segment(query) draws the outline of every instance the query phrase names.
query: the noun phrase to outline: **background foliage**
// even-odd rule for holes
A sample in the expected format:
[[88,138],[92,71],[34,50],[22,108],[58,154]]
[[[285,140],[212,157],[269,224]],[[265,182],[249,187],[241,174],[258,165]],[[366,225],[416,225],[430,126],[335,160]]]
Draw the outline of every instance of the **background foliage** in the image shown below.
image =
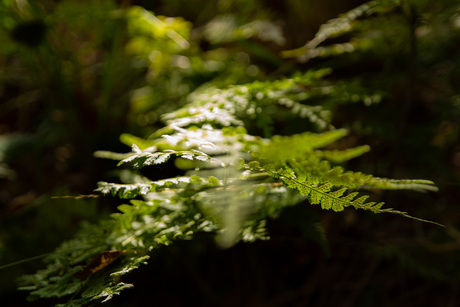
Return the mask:
[[[134,180],[126,173],[114,172],[115,163],[92,157],[96,150],[127,152],[119,140],[128,145],[142,141],[134,136],[147,137],[163,127],[160,115],[176,111],[195,100],[201,100],[231,86],[252,84],[256,92],[267,91],[271,84],[286,108],[273,107],[267,94],[260,99],[264,112],[243,119],[248,133],[266,138],[308,131],[319,132],[332,126],[349,129],[350,134],[337,143],[340,149],[369,144],[372,151],[345,164],[350,169],[389,178],[425,178],[437,182],[439,193],[419,194],[411,192],[375,191],[373,197],[403,211],[447,225],[445,229],[392,215],[374,215],[348,209],[339,214],[303,204],[284,209],[277,218],[268,220],[267,228],[271,239],[220,249],[206,233],[187,241],[178,241],[151,254],[150,264],[122,277],[125,284],[134,282],[135,288],[112,300],[114,305],[141,305],[155,297],[157,304],[180,305],[193,301],[208,305],[311,305],[315,306],[420,305],[456,306],[459,283],[459,210],[457,205],[460,162],[459,125],[460,121],[459,66],[460,17],[457,1],[371,1],[359,7],[360,1],[171,1],[62,1],[4,1],[0,5],[0,86],[0,220],[0,258],[2,264],[50,252],[81,229],[80,236],[68,242],[96,240],[94,227],[125,202],[112,198],[50,198],[61,195],[91,194],[98,181]],[[24,293],[17,292],[10,279],[44,268],[39,260],[3,269],[0,288],[5,305],[27,305]],[[170,162],[157,169],[148,168],[139,174],[157,180],[181,175],[180,165]],[[313,83],[302,84],[294,93],[283,90],[287,78],[299,78],[308,70],[318,71]],[[126,250],[126,255],[137,259],[132,266],[143,262],[145,255]],[[57,303],[54,299],[34,302],[46,306]],[[348,11],[338,19],[328,20]],[[72,290],[56,289],[60,293]]]

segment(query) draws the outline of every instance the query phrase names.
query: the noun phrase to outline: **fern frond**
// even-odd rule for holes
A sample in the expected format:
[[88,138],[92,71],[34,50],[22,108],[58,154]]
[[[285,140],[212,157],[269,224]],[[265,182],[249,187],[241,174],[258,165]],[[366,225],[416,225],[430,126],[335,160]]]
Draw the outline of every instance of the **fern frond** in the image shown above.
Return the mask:
[[[356,198],[359,194],[358,192],[354,192],[342,197],[342,195],[349,189],[345,188],[330,192],[332,186],[329,182],[318,186],[311,185],[302,180],[298,180],[295,175],[290,177],[286,177],[287,172],[269,172],[270,175],[276,178],[280,178],[288,187],[298,190],[302,195],[307,196],[311,204],[320,204],[322,208],[327,210],[331,209],[336,212],[343,211],[345,207],[353,206],[356,209],[370,211],[377,214],[380,213],[390,213],[399,215],[422,222],[425,222],[444,227],[444,225],[431,221],[412,216],[404,212],[392,209],[382,209],[384,202],[365,202],[369,197],[367,194]],[[429,180],[424,183],[431,187]],[[424,189],[428,189],[425,186]]]
[[401,189],[414,190],[421,192],[432,191],[436,192],[438,189],[433,182],[429,180],[419,179],[402,179],[400,180],[394,179],[378,178],[374,177],[368,181],[364,186],[371,186],[376,188],[385,189],[397,190]]
[[204,188],[208,188],[223,185],[222,181],[215,177],[204,178],[197,176],[181,176],[183,177],[178,177],[145,183],[121,184],[102,182],[98,182],[98,188],[94,191],[104,194],[110,194],[113,196],[117,196],[123,199],[131,199],[140,196],[144,196],[154,192],[159,192],[165,189],[168,189],[180,187],[184,188],[187,185],[192,185],[194,189],[198,190]]
[[370,150],[370,147],[367,145],[364,145],[353,148],[344,150],[326,150],[318,151],[315,153],[318,157],[323,158],[332,162],[339,163],[341,163],[362,155]]
[[273,137],[267,145],[261,144],[254,156],[262,161],[283,163],[289,160],[296,160],[294,159],[302,160],[312,153],[314,149],[321,148],[330,144],[341,138],[347,134],[346,129],[339,129],[317,134],[308,132],[291,136],[284,136],[286,137],[277,136]]
[[171,156],[175,156],[190,160],[194,160],[203,162],[207,162],[218,165],[223,167],[227,165],[220,160],[212,157],[201,151],[193,149],[189,150],[178,151],[169,149],[159,152],[141,151],[137,145],[133,144],[133,154],[119,162],[118,166],[128,163],[130,163],[135,169],[139,169],[146,166],[150,165],[161,164],[167,162]]
[[123,199],[129,199],[137,197],[139,195],[146,195],[151,191],[152,187],[150,184],[143,184],[139,183],[131,184],[119,184],[103,182],[98,182],[98,188],[94,191],[104,194],[110,194],[113,196],[117,196]]
[[294,169],[296,174],[304,174],[312,182],[329,182],[335,186],[344,186],[355,189],[369,188],[386,189],[398,190],[403,189],[414,190],[422,192],[425,191],[437,191],[438,189],[432,181],[415,179],[403,179],[399,180],[375,177],[369,174],[359,172],[345,171],[341,166],[332,167],[328,161],[322,160],[320,158],[323,154],[318,151],[301,161],[293,160],[285,161],[290,167]]
[[324,93],[312,91],[316,95],[311,95],[301,88],[305,86],[310,86],[329,73],[329,69],[313,71],[288,79],[266,82],[257,81],[252,83],[230,87],[226,89],[209,88],[205,90],[198,91],[190,95],[190,103],[185,107],[162,117],[168,126],[157,133],[171,133],[177,127],[186,128],[193,125],[198,127],[206,123],[218,127],[244,127],[246,118],[255,119],[263,115],[264,108],[275,105],[281,106],[291,109],[293,113],[309,120],[321,129],[330,128],[330,112],[321,106],[312,106],[302,103],[317,95],[324,95]]
[[352,200],[359,194],[355,192],[343,197],[341,196],[349,189],[344,188],[331,192],[333,185],[327,182],[318,186],[312,185],[304,181],[300,181],[294,177],[279,176],[278,174],[272,173],[275,177],[279,177],[282,181],[286,183],[288,187],[298,190],[302,196],[306,196],[312,205],[320,204],[322,209],[329,210],[331,209],[336,212],[343,211],[345,207],[352,206],[357,209],[361,209],[373,211],[375,213],[380,213],[378,211],[383,203],[375,205],[375,202],[365,203],[365,201],[369,196],[362,196],[355,200]]
[[318,56],[334,55],[351,52],[355,50],[356,44],[352,42],[340,44],[335,44],[331,46],[323,47],[317,47],[327,39],[332,38],[348,33],[353,30],[356,20],[364,15],[368,17],[374,14],[385,14],[395,9],[400,5],[400,1],[396,0],[373,0],[365,3],[343,14],[336,18],[330,20],[321,26],[314,38],[302,47],[295,49],[282,52],[282,56],[288,58],[296,57],[303,62]]

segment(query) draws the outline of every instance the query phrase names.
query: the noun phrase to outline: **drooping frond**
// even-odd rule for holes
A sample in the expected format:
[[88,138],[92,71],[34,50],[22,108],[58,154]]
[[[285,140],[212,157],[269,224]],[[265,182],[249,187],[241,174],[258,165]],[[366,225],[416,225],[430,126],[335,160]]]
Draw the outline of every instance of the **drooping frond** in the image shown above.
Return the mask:
[[[293,169],[287,168],[275,169],[272,164],[261,167],[259,163],[253,162],[246,164],[243,162],[239,166],[252,172],[262,172],[267,175],[281,180],[286,186],[297,191],[308,199],[311,204],[320,204],[322,209],[338,212],[342,211],[347,207],[370,211],[374,213],[392,213],[423,222],[431,223],[440,226],[444,226],[435,222],[411,216],[408,213],[388,208],[383,209],[384,202],[365,202],[370,197],[367,195],[359,195],[359,192],[349,192],[350,187],[343,187],[335,188],[333,183],[326,181],[320,183],[320,180],[307,180],[307,176],[303,174],[298,175]],[[425,180],[392,180],[380,178],[376,178],[369,175],[362,177],[362,173],[353,173],[349,172],[349,177],[359,177],[370,186],[378,188],[397,189],[413,189],[421,191],[436,191],[437,189],[431,181]]]

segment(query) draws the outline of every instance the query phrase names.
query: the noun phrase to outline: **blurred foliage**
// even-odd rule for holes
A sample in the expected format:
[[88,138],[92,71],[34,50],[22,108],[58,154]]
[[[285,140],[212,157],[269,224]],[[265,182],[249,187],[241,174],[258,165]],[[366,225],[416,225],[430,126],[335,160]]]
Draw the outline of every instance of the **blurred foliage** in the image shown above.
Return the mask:
[[[123,143],[149,147],[152,140],[144,137],[166,133],[160,120],[165,113],[177,114],[182,107],[226,93],[226,101],[238,97],[263,105],[263,113],[255,109],[241,118],[250,134],[267,137],[343,127],[352,132],[338,142],[334,150],[369,144],[372,150],[363,157],[346,162],[347,168],[389,178],[428,178],[440,187],[439,194],[415,194],[371,191],[372,197],[418,216],[448,225],[445,229],[399,219],[394,216],[369,216],[346,210],[339,215],[297,205],[284,210],[277,219],[268,221],[271,240],[236,246],[225,251],[216,250],[205,235],[188,242],[179,242],[150,254],[153,261],[137,273],[125,275],[122,280],[137,279],[133,294],[114,301],[116,305],[143,305],[154,288],[159,292],[158,303],[182,305],[191,299],[206,305],[227,304],[342,306],[434,305],[455,306],[458,302],[459,210],[460,134],[459,52],[460,18],[458,1],[377,0],[373,1],[266,0],[252,1],[229,0],[209,1],[90,1],[33,1],[7,0],[0,2],[0,230],[0,260],[2,264],[50,252],[57,244],[74,236],[82,221],[97,222],[122,203],[114,199],[49,199],[58,195],[90,193],[98,180],[132,182],[146,175],[154,181],[183,174],[190,164],[185,158],[132,173],[113,171],[114,163],[91,156],[96,150],[125,151],[118,141],[120,134]],[[0,285],[5,305],[21,306],[25,296],[16,292],[8,277]],[[13,278],[42,267],[36,262],[27,262],[1,272]],[[144,255],[126,252],[112,264],[118,267],[128,257],[143,259]],[[306,73],[318,72],[309,84],[295,83]],[[242,95],[241,88],[250,82],[258,91]],[[258,94],[269,85],[273,85],[272,94]],[[89,235],[93,226],[83,226]],[[155,275],[155,287],[148,287]],[[43,301],[45,307],[57,302]],[[177,279],[191,286],[178,285]]]

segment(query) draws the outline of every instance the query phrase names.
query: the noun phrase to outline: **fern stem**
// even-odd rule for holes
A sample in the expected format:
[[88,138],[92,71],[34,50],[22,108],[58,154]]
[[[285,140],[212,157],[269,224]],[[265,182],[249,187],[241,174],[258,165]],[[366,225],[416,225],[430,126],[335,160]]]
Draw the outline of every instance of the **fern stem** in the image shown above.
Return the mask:
[[17,261],[4,265],[0,266],[0,270],[14,266],[27,262],[28,262],[39,259],[43,258],[51,254],[53,254],[53,252],[49,252],[51,253],[47,253],[39,255],[21,260]]

